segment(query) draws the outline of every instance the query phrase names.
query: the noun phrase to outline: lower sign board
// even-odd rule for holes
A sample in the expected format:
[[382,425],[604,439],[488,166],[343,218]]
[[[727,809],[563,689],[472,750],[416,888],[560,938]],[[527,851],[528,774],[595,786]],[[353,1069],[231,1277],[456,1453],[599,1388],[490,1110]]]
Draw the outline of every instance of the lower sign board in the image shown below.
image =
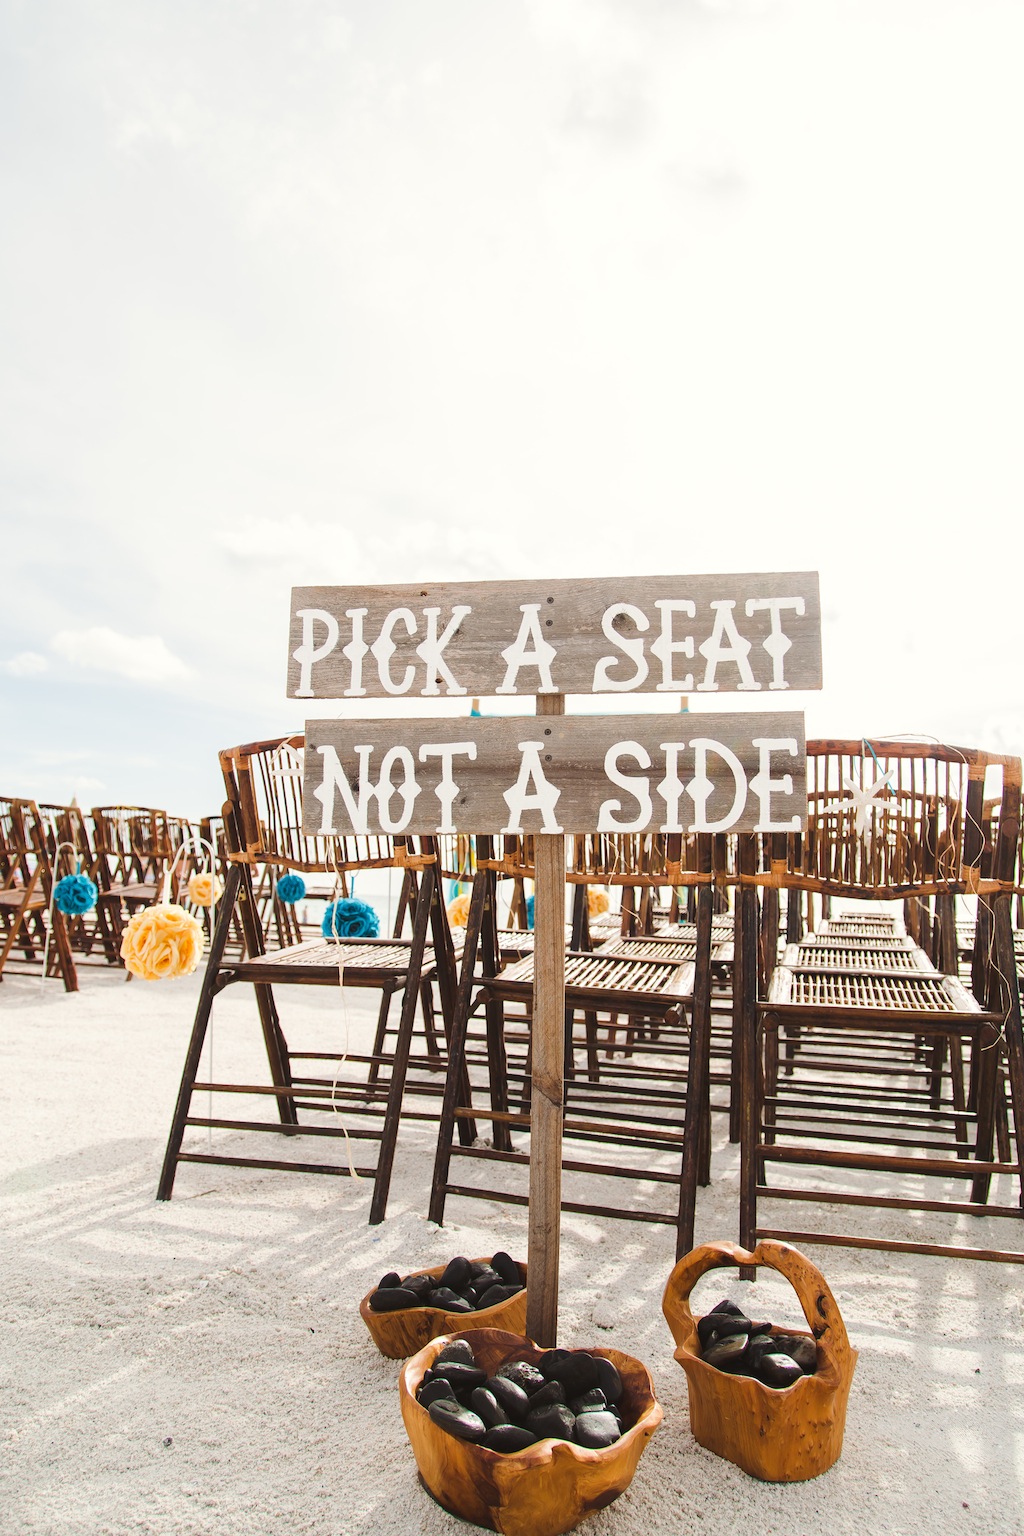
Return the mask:
[[653,832],[786,832],[803,830],[806,813],[805,739],[802,713],[680,715],[552,716],[447,720],[315,720],[307,723],[303,789],[304,829],[307,834],[373,834]]

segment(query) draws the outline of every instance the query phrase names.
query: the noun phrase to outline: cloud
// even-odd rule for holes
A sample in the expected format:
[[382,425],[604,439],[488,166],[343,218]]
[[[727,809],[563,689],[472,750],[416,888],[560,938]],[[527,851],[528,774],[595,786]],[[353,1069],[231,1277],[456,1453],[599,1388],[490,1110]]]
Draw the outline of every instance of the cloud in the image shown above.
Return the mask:
[[47,670],[49,663],[45,657],[32,651],[23,651],[0,663],[0,672],[13,677],[28,677],[35,676]]
[[191,675],[190,670],[167,646],[160,636],[129,637],[103,625],[81,630],[62,630],[55,634],[50,642],[52,651],[77,666],[112,673],[135,681],[161,684],[184,680]]

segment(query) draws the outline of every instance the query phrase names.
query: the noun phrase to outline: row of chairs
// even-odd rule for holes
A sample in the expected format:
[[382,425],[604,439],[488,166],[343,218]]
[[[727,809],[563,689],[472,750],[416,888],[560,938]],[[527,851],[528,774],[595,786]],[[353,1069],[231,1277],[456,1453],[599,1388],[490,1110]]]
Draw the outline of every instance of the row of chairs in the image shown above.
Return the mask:
[[[1021,1218],[1024,1064],[1011,902],[1020,889],[1020,763],[1015,759],[912,743],[810,742],[807,828],[803,834],[570,838],[566,880],[573,893],[566,956],[564,1209],[670,1224],[682,1253],[692,1244],[697,1188],[710,1178],[711,1114],[726,1114],[741,1151],[740,1242],[780,1233],[760,1220],[768,1200],[906,1211],[910,1236],[891,1238],[821,1229],[782,1234],[797,1239],[941,1252],[919,1219],[932,1211]],[[317,838],[303,834],[298,776],[280,764],[303,747],[296,736],[227,750],[220,758],[226,786],[227,887],[176,1106],[158,1195],[169,1199],[180,1162],[207,1162],[345,1175],[355,1166],[351,1153],[333,1162],[250,1156],[212,1139],[213,1130],[377,1142],[377,1157],[356,1170],[375,1181],[369,1220],[384,1218],[399,1126],[427,1122],[438,1128],[428,1214],[440,1221],[452,1197],[525,1203],[531,1084],[532,949],[527,931],[500,926],[498,884],[511,881],[516,917],[533,870],[531,838],[491,838],[453,839]],[[378,942],[307,939],[270,948],[256,909],[259,881],[288,869],[345,875],[362,868],[399,870],[403,895],[394,933]],[[375,987],[382,995],[373,1049],[362,1055],[292,1047],[278,1011],[276,989],[287,984]],[[269,1069],[269,1083],[200,1080],[203,1047],[217,993],[237,982],[253,984]],[[443,878],[472,879],[466,930],[454,940],[441,897]],[[960,975],[955,904],[966,899],[978,910],[968,985]],[[612,922],[591,921],[587,891],[596,884],[622,888],[622,910]],[[273,1103],[273,1116],[213,1111],[222,1094]],[[838,898],[885,904],[874,919],[830,915]],[[1017,1202],[990,1201],[992,1177],[1008,1176]],[[233,920],[243,928],[244,954],[228,955]],[[1019,1253],[965,1248],[975,1256],[1020,1258]],[[933,1188],[922,1196],[905,1188],[923,1177]],[[391,999],[401,992],[400,1018],[391,1024]]]
[[[120,967],[120,942],[126,920],[134,911],[157,900],[167,872],[173,868],[174,899],[188,904],[188,878],[204,864],[201,836],[218,848],[218,828],[210,822],[200,826],[157,809],[122,806],[97,807],[87,812],[76,804],[60,805],[0,796],[0,980],[6,967],[40,970],[45,956],[48,974],[61,977],[67,990],[78,990],[78,967],[83,961]],[[97,888],[96,906],[88,913],[63,915],[52,901],[53,887],[62,877],[77,873],[87,876]]]

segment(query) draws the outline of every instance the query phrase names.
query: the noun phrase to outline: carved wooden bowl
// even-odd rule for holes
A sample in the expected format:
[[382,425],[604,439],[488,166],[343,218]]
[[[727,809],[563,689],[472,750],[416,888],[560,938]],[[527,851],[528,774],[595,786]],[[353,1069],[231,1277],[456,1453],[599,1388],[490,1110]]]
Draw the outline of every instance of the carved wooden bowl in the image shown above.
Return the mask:
[[[513,1454],[500,1453],[456,1438],[438,1426],[414,1396],[424,1374],[448,1339],[434,1339],[403,1367],[400,1377],[401,1410],[423,1484],[443,1507],[463,1519],[510,1536],[556,1536],[573,1528],[588,1514],[613,1502],[629,1486],[641,1453],[663,1418],[648,1372],[640,1362],[615,1350],[598,1348],[586,1352],[612,1360],[622,1377],[623,1391],[620,1403],[628,1428],[616,1443],[599,1451],[548,1438]],[[536,1363],[544,1352],[524,1337],[489,1328],[453,1335],[468,1340],[480,1365],[492,1374],[511,1357]]]
[[[662,1307],[677,1346],[675,1357],[687,1374],[691,1430],[698,1442],[755,1477],[778,1483],[815,1478],[834,1464],[841,1455],[847,1404],[858,1352],[851,1348],[838,1307],[824,1278],[810,1260],[788,1244],[763,1239],[751,1253],[725,1241],[701,1246],[679,1261],[667,1282]],[[734,1265],[773,1267],[792,1283],[817,1347],[817,1370],[783,1390],[773,1389],[752,1378],[725,1373],[701,1359],[696,1318],[689,1307],[689,1296],[699,1277],[712,1268]],[[776,1328],[771,1331],[791,1333],[798,1330]]]
[[[525,1329],[527,1305],[527,1264],[516,1261],[525,1288],[512,1297],[491,1307],[471,1313],[452,1312],[432,1307],[412,1307],[392,1312],[374,1312],[368,1304],[377,1287],[367,1293],[359,1304],[360,1313],[380,1352],[389,1358],[404,1359],[418,1351],[432,1339],[467,1327],[502,1328],[519,1334]],[[437,1278],[444,1272],[446,1264],[417,1272]],[[489,1258],[472,1262],[489,1262]]]

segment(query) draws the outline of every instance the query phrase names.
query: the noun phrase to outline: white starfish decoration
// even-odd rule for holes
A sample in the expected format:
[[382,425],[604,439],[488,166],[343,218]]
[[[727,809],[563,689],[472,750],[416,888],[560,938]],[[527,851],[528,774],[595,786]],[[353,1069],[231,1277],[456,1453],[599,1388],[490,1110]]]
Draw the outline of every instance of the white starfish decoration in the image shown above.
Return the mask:
[[869,811],[874,805],[881,792],[891,786],[895,773],[894,769],[886,773],[867,788],[858,785],[844,773],[842,781],[843,786],[852,796],[853,806],[847,807],[843,801],[844,808],[855,809],[855,829],[858,836],[864,836],[867,830]]

